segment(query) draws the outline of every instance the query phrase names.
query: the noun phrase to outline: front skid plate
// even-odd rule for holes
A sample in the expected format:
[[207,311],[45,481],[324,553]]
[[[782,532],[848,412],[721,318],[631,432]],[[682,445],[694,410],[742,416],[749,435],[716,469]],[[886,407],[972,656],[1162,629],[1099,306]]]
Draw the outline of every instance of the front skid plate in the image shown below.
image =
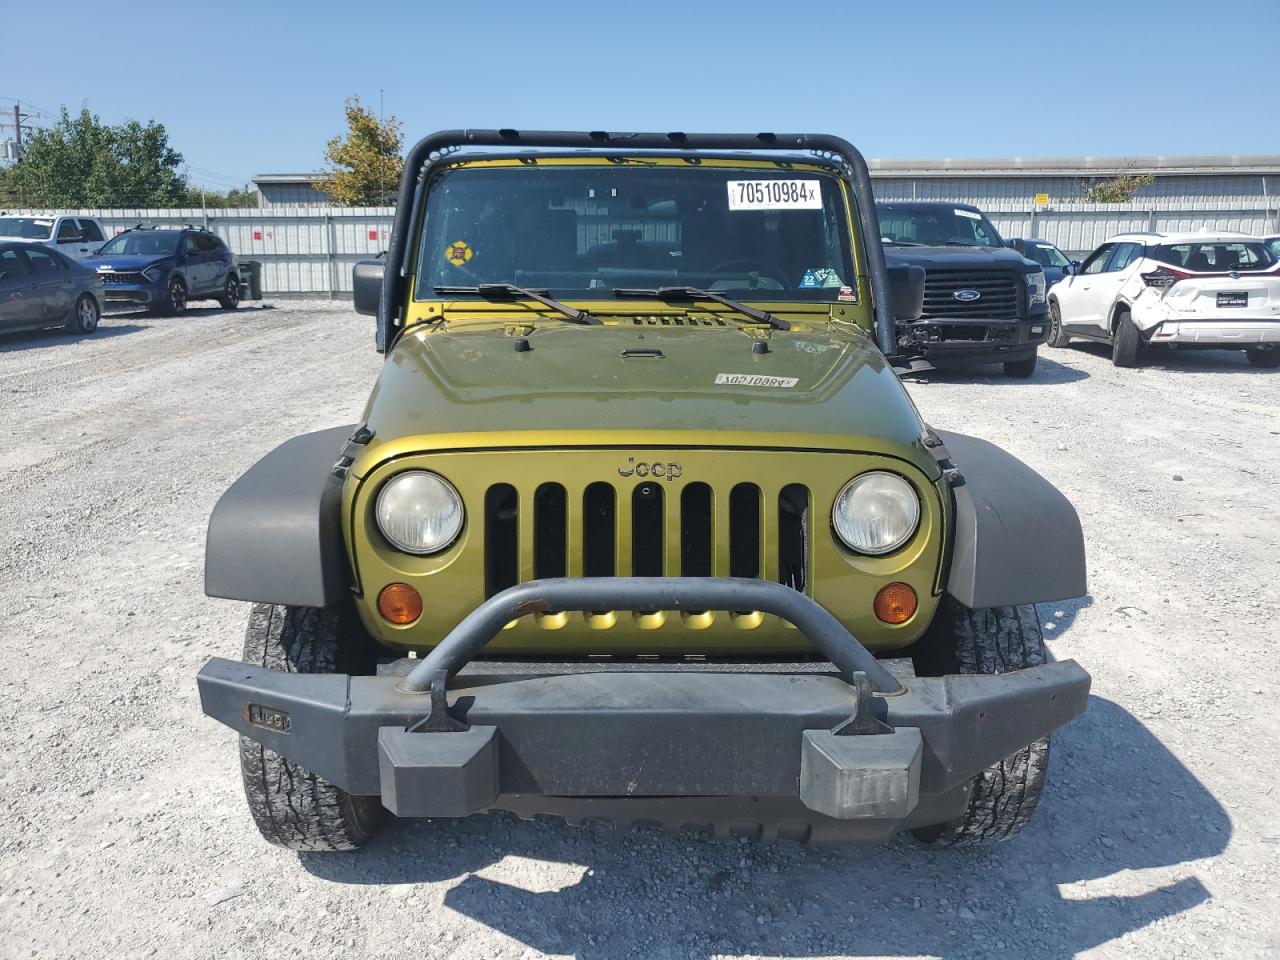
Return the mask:
[[388,807],[408,815],[456,816],[503,804],[501,798],[528,797],[542,811],[570,798],[773,798],[804,803],[865,820],[908,818],[918,805],[960,787],[978,772],[1084,712],[1090,678],[1075,662],[1065,661],[996,676],[911,677],[903,694],[874,698],[873,711],[894,733],[818,739],[804,764],[806,731],[830,732],[855,715],[858,697],[854,688],[833,676],[784,674],[650,673],[594,673],[496,680],[449,691],[450,712],[471,727],[467,733],[405,731],[430,712],[429,697],[398,691],[396,678],[288,674],[215,658],[198,675],[203,709],[209,715],[354,794],[382,796]]

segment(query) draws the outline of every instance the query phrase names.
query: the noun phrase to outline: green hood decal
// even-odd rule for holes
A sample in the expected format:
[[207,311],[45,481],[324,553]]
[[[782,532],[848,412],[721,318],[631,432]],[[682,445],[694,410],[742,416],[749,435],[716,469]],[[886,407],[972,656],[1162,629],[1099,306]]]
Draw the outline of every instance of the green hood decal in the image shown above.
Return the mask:
[[[531,431],[715,431],[780,435],[831,436],[831,446],[845,448],[856,438],[880,441],[873,446],[918,446],[923,426],[899,381],[873,343],[858,332],[793,329],[761,340],[739,328],[665,325],[540,326],[525,338],[529,349],[518,351],[516,338],[499,326],[476,324],[435,332],[408,333],[394,348],[368,404],[366,424],[382,439],[435,434],[483,434],[482,443],[505,444],[499,435]],[[766,342],[769,352],[756,352]]]

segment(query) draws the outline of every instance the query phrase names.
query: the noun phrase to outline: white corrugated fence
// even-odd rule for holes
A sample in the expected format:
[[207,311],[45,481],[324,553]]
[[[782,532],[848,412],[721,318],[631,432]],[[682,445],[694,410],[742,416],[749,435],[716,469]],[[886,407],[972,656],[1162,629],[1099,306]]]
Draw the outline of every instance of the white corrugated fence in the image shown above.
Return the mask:
[[[372,256],[388,248],[394,208],[281,207],[248,209],[121,209],[65,211],[8,210],[7,216],[85,215],[99,218],[110,235],[140,223],[206,226],[221,237],[239,257],[262,262],[262,288],[266,297],[350,297],[352,268],[357,261]],[[1004,238],[1037,237],[1051,241],[1073,257],[1080,257],[1117,233],[1137,231],[1194,231],[1206,228],[1265,235],[1280,234],[1280,210],[1249,204],[1222,203],[1211,209],[1194,209],[1165,200],[1135,204],[1098,204],[1072,203],[1046,209],[1030,209],[1024,200],[1017,204],[1007,201],[989,205],[986,211]]]

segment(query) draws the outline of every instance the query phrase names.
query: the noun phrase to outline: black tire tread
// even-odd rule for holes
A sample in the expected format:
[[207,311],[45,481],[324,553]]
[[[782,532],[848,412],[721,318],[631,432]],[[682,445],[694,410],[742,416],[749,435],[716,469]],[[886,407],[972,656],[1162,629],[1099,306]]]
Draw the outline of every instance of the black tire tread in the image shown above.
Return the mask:
[[[340,851],[357,849],[371,838],[385,814],[378,798],[352,795],[249,738],[240,737],[241,770],[248,805],[259,831],[268,842],[297,851]],[[246,633],[244,661],[288,673],[330,673],[346,671],[340,615],[333,610],[254,604]]]
[[1115,367],[1130,368],[1139,366],[1142,346],[1142,340],[1127,311],[1118,316],[1113,336],[1112,351],[1112,360]]
[[[1046,784],[1051,739],[1048,735],[984,770],[970,785],[970,799],[965,815],[940,827],[917,831],[918,838],[940,846],[972,846],[1007,839],[1022,830],[1033,816]],[[948,619],[959,671],[968,674],[999,674],[1045,663],[1047,656],[1037,612],[1033,605],[972,610],[947,597],[942,615]]]
[[[239,304],[239,297],[233,299],[226,295],[224,286],[224,291],[217,296],[216,300],[223,309],[235,309]],[[232,274],[228,279],[238,284],[238,279]]]
[[1055,302],[1051,302],[1049,306],[1051,317],[1050,322],[1051,334],[1047,342],[1050,347],[1059,348],[1069,347],[1070,338],[1062,328],[1060,306]]

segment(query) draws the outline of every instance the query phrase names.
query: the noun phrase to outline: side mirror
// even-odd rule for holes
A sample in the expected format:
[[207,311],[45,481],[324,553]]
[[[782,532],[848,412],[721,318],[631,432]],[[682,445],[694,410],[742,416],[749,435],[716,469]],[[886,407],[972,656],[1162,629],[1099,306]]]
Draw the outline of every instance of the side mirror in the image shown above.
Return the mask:
[[1071,276],[1077,274],[1081,266],[1081,261],[1073,260],[1063,268],[1063,272],[1064,276]]
[[353,269],[353,301],[356,312],[364,315],[377,316],[385,267],[385,259],[357,261]]
[[1007,239],[1003,241],[1003,246],[1009,248],[1016,249],[1016,241],[1011,239]]
[[923,312],[926,273],[925,268],[915,265],[888,266],[890,289],[890,304],[895,321],[900,322],[917,320]]

